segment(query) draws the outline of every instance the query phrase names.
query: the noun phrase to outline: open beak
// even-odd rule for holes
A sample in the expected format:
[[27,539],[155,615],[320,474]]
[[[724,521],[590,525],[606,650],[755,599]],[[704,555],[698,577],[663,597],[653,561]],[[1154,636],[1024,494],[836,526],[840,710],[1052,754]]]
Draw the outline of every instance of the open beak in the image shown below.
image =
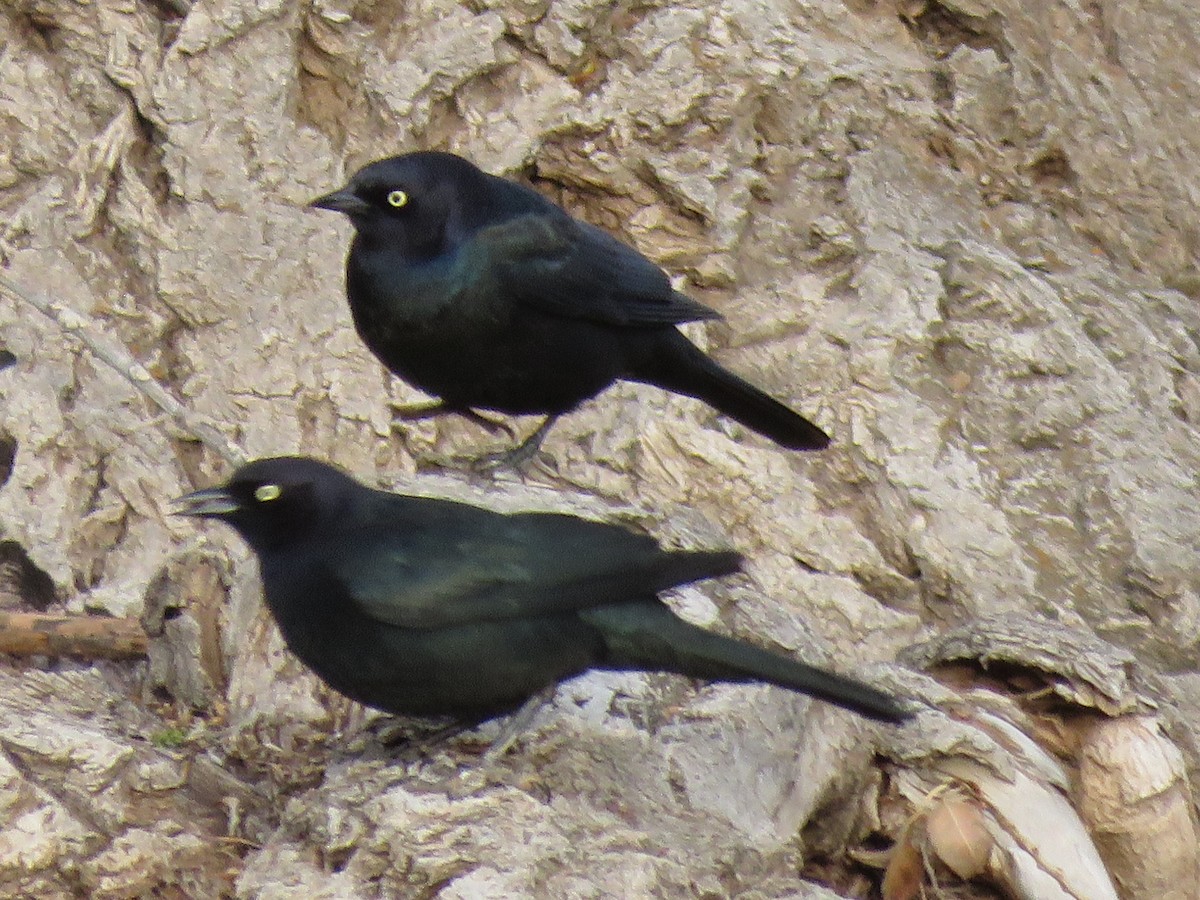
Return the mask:
[[319,197],[313,200],[307,205],[311,208],[319,208],[343,213],[348,215],[363,214],[370,211],[370,204],[360,198],[349,189],[345,188]]
[[241,507],[234,497],[224,488],[210,488],[187,494],[172,500],[170,514],[198,517],[221,517],[238,511]]

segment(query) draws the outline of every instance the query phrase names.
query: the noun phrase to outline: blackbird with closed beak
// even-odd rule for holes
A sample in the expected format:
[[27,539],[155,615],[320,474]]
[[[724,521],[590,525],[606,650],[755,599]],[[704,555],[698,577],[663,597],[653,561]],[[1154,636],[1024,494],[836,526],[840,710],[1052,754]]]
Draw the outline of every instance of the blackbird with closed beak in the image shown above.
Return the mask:
[[440,401],[420,409],[422,415],[456,412],[479,419],[476,409],[546,416],[536,431],[510,455],[516,465],[532,457],[555,419],[619,380],[642,382],[699,399],[785,448],[810,451],[827,447],[830,438],[820,428],[708,357],[677,330],[680,323],[719,318],[713,310],[674,290],[665,272],[638,251],[569,213],[527,186],[486,173],[459,156],[440,152],[418,152],[376,161],[358,171],[344,188],[316,199],[309,205],[346,214],[355,229],[346,264],[346,287],[354,324],[363,341],[391,372]]

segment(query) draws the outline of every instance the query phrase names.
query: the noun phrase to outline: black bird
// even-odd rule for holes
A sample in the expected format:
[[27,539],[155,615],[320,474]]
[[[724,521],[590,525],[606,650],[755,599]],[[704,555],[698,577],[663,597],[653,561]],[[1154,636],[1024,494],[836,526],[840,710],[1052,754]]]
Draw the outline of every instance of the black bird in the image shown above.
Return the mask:
[[460,156],[439,152],[418,152],[377,161],[359,170],[344,188],[311,201],[311,206],[346,213],[356,230],[345,266],[349,303],[358,335],[391,372],[441,401],[419,409],[422,415],[457,412],[480,420],[473,410],[486,409],[514,415],[539,413],[548,417],[514,453],[520,462],[533,455],[554,419],[621,379],[647,383],[699,399],[787,449],[812,450],[827,447],[830,438],[820,428],[709,358],[677,330],[679,323],[719,318],[719,313],[673,290],[665,272],[636,250],[571,214],[525,185],[487,174]]
[[882,721],[900,722],[910,715],[891,696],[857,681],[686,623],[655,597],[657,593],[690,581],[737,572],[741,561],[737,552],[663,550],[654,539],[612,525],[561,514],[527,513],[509,515],[458,502],[401,495],[369,489],[328,465],[305,457],[256,460],[239,468],[225,485],[177,498],[178,514],[221,519],[234,527],[258,555],[266,602],[291,650],[333,688],[357,701],[399,715],[451,715],[476,721],[506,712],[559,681],[591,669],[664,671],[719,681],[764,681],[808,694]]

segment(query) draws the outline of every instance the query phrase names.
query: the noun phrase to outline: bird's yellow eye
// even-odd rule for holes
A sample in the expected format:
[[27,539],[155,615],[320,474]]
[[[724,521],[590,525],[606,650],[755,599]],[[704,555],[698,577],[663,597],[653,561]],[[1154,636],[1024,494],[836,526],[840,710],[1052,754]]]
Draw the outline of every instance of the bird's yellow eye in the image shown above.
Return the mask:
[[254,496],[257,501],[264,502],[268,502],[278,498],[282,492],[280,487],[275,484],[263,484],[256,488],[254,492]]
[[387,197],[387,201],[393,208],[400,208],[406,205],[409,199],[408,195],[405,191],[397,189],[388,193]]

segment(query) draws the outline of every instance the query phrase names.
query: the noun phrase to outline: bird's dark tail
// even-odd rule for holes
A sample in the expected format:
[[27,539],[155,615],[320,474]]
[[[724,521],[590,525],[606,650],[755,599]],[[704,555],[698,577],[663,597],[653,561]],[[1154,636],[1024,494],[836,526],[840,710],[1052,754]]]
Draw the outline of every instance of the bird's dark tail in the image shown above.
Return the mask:
[[643,355],[626,375],[629,379],[647,383],[702,400],[726,415],[788,449],[817,450],[827,447],[831,439],[822,429],[743,379],[720,366],[674,328],[657,334],[651,351]]
[[762,681],[807,694],[873,719],[893,723],[900,723],[913,715],[892,696],[854,679],[814,667],[774,652],[693,626],[679,618],[659,601],[592,608],[581,614],[584,619],[602,632],[609,651],[606,667],[616,669],[645,669],[672,672],[698,678],[735,682]]
[[741,570],[742,556],[735,551],[688,551],[674,550],[661,555],[655,571],[654,582],[646,586],[655,593],[698,580],[723,576],[735,573]]

